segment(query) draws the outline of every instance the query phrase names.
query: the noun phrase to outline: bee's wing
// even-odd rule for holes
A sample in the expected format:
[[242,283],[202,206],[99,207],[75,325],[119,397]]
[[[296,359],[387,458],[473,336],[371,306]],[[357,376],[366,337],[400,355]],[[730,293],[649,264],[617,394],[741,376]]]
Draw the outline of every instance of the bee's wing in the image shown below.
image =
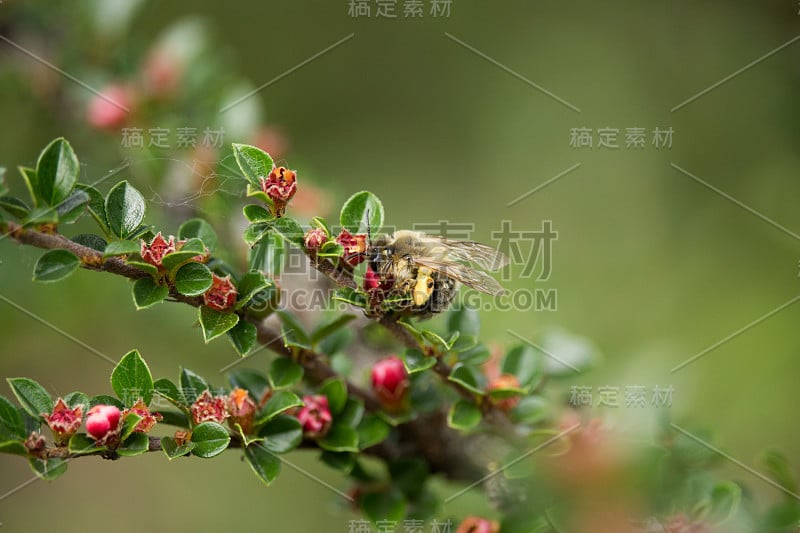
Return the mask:
[[508,257],[503,253],[489,246],[472,241],[464,241],[428,236],[428,238],[435,240],[438,245],[446,248],[449,256],[454,260],[474,263],[484,269],[491,271],[498,271],[509,263]]
[[414,258],[415,263],[454,279],[476,290],[489,294],[497,295],[501,293],[505,290],[495,279],[485,272],[481,271],[460,263],[445,259],[436,259],[428,257]]

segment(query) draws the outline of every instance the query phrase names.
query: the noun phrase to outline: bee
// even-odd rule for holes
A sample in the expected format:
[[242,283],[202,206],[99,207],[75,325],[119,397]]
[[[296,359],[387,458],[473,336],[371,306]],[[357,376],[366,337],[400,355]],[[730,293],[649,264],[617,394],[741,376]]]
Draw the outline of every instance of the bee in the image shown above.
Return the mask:
[[459,283],[484,293],[497,295],[503,292],[503,287],[484,270],[497,271],[509,263],[506,255],[490,247],[476,242],[448,239],[408,230],[400,230],[391,235],[380,236],[368,247],[367,256],[370,269],[377,274],[383,294],[382,302],[391,302],[390,306],[399,307],[402,314],[409,314],[419,318],[428,318],[447,309],[455,297]]

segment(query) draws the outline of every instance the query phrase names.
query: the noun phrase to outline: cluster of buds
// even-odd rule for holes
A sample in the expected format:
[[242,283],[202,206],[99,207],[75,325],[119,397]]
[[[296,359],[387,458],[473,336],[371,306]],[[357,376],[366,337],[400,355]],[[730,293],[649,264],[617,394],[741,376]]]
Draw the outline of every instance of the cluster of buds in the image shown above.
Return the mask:
[[224,311],[230,308],[235,304],[237,296],[237,291],[235,286],[231,280],[230,275],[224,277],[220,277],[213,273],[212,284],[211,286],[203,295],[205,305],[217,311]]
[[67,444],[71,436],[76,433],[82,424],[83,407],[79,405],[72,409],[67,406],[63,399],[58,398],[51,413],[42,413],[41,415],[50,428],[56,445],[63,446]]
[[286,206],[296,192],[297,188],[296,176],[295,172],[284,167],[280,166],[272,169],[268,176],[261,178],[261,189],[270,199],[273,203],[272,210],[272,214],[277,217],[281,217],[285,211]]
[[152,413],[142,399],[138,399],[134,405],[123,413],[123,418],[129,413],[137,414],[141,419],[137,424],[133,431],[139,433],[147,433],[159,422],[163,419],[161,413]]
[[303,398],[303,406],[299,409],[295,415],[300,422],[302,426],[304,436],[311,439],[323,437],[329,430],[333,420],[329,407],[328,398],[323,395],[308,395]]
[[402,360],[396,356],[390,356],[376,363],[373,367],[371,373],[372,388],[383,407],[390,411],[396,412],[404,410],[407,405],[408,393],[410,385],[409,377]]
[[316,253],[328,240],[328,234],[321,228],[314,228],[305,233],[304,240],[305,249],[311,253]]
[[343,259],[348,265],[355,266],[366,260],[367,242],[367,234],[352,234],[344,228],[336,238],[336,242],[344,247]]
[[479,516],[468,516],[460,523],[455,533],[499,533],[500,529],[499,523]]
[[123,418],[120,409],[115,406],[101,404],[93,407],[87,412],[86,425],[87,434],[95,441],[97,446],[106,446],[113,449],[118,445],[121,432]]
[[[163,258],[168,254],[181,250],[183,246],[187,241],[183,240],[176,241],[175,237],[171,235],[166,240],[160,231],[149,244],[143,239],[141,240],[140,255],[144,261],[161,269]],[[205,262],[210,258],[210,254],[207,249],[204,252],[193,257],[191,261],[201,262]]]
[[236,387],[227,396],[221,395],[213,396],[209,390],[205,390],[190,406],[190,414],[194,425],[200,424],[204,422],[215,422],[221,424],[227,420],[232,429],[236,429],[237,423],[245,434],[249,434],[252,430],[257,412],[257,407],[247,390]]

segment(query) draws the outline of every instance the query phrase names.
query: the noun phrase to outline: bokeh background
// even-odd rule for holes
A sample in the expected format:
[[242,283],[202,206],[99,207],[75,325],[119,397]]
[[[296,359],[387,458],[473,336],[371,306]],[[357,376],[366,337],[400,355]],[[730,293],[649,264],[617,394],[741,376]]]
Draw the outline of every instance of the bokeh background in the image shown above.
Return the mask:
[[[93,182],[128,162],[116,176],[129,179],[153,201],[146,221],[174,231],[189,212],[211,217],[222,235],[238,235],[241,186],[223,150],[172,148],[132,149],[122,146],[121,127],[199,128],[225,129],[224,142],[257,142],[298,170],[311,191],[299,209],[331,216],[348,194],[368,187],[384,200],[388,224],[403,227],[442,220],[475,224],[474,239],[489,243],[504,219],[520,230],[538,230],[549,219],[558,233],[550,279],[518,278],[506,283],[512,289],[556,289],[558,308],[484,311],[484,337],[500,346],[513,343],[509,328],[531,338],[554,326],[590,338],[604,355],[593,370],[560,383],[557,392],[566,401],[570,386],[673,386],[671,408],[593,408],[595,412],[635,434],[647,434],[664,414],[684,427],[707,429],[729,454],[746,464],[757,465],[760,451],[776,447],[800,465],[800,427],[796,422],[800,305],[790,305],[673,374],[669,370],[800,295],[800,215],[798,211],[800,44],[790,44],[680,108],[675,107],[800,35],[799,5],[789,0],[737,2],[451,2],[449,16],[432,17],[428,0],[421,19],[404,19],[400,0],[397,19],[370,17],[350,17],[347,0],[232,3],[206,1],[4,2],[0,3],[0,34],[92,87],[124,86],[134,111],[121,122],[89,120],[92,93],[6,42],[0,42],[0,160],[15,183],[16,165],[33,165],[39,150],[56,135],[70,139],[82,163],[83,181]],[[273,531],[346,531],[353,514],[334,493],[299,471],[286,467],[277,484],[265,489],[233,452],[213,461],[179,460],[168,464],[160,453],[112,464],[92,459],[76,461],[57,483],[35,482],[0,501],[0,523],[7,530],[95,530],[104,522],[123,532],[152,527],[208,530],[218,527],[266,527]],[[60,285],[33,285],[30,274],[40,251],[0,241],[0,294],[114,359],[138,347],[157,376],[176,376],[180,363],[211,377],[237,356],[225,341],[203,345],[190,308],[168,304],[143,312],[134,311],[126,281],[82,271]],[[55,395],[78,389],[92,394],[109,393],[109,364],[28,315],[0,301],[0,376],[33,376]],[[778,500],[780,493],[748,472],[728,464],[720,472],[743,482],[762,504]],[[33,477],[27,465],[15,457],[0,457],[3,494]],[[304,451],[288,460],[344,491],[348,483]],[[618,128],[618,149],[598,148],[597,128]],[[637,126],[647,130],[644,148],[625,148],[625,129]],[[572,129],[592,128],[593,148],[570,146]],[[654,147],[653,129],[673,129],[672,147]],[[511,207],[506,204],[579,163],[578,167]],[[477,503],[468,496],[442,512],[457,517]],[[224,114],[218,109],[272,79],[269,85]],[[353,33],[350,38],[282,78],[274,79]],[[509,69],[577,108],[565,105],[505,69]],[[729,195],[729,199],[698,182],[698,178]],[[229,258],[243,260],[243,250],[233,248]],[[89,220],[68,231],[89,230]],[[264,352],[251,363],[267,364]]]

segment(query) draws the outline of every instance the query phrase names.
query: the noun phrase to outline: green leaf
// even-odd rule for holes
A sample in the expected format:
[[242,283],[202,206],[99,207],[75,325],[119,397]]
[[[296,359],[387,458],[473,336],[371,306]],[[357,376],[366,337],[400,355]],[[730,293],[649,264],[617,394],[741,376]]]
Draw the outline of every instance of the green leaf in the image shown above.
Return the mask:
[[264,272],[273,277],[279,276],[282,271],[283,267],[285,251],[284,244],[284,240],[280,237],[272,233],[267,233],[254,245],[253,245],[248,254],[248,264],[250,269]]
[[148,263],[135,261],[126,261],[126,264],[144,271],[154,277],[158,276],[158,268]]
[[390,430],[389,425],[378,416],[374,414],[369,414],[362,419],[357,428],[358,440],[360,449],[366,449],[379,443],[386,439],[389,435]]
[[0,453],[4,453],[9,454],[23,456],[28,456],[28,452],[21,440],[11,440],[9,441],[0,441]]
[[136,456],[148,452],[149,448],[149,437],[144,433],[134,433],[124,440],[116,451],[121,456]]
[[162,302],[169,296],[169,288],[165,285],[158,284],[152,277],[144,277],[134,281],[132,288],[132,296],[137,310],[141,310]]
[[90,400],[90,407],[94,407],[96,405],[112,405],[117,407],[121,410],[125,409],[125,405],[118,399],[108,395],[95,395]]
[[188,429],[191,427],[191,423],[186,412],[186,406],[178,408],[183,409],[179,411],[168,409],[159,410],[157,411],[162,417],[162,424]]
[[50,414],[53,409],[53,402],[49,394],[40,384],[33,380],[28,378],[21,377],[19,378],[8,378],[7,380],[13,392],[23,409],[35,419],[40,420],[42,414]]
[[148,366],[137,350],[132,350],[123,357],[113,370],[111,378],[111,384],[114,391],[126,406],[131,406],[141,397],[148,406],[151,400],[154,386],[152,375]]
[[311,332],[310,339],[312,344],[315,345],[330,335],[331,335],[346,325],[351,321],[357,317],[351,314],[341,314],[320,325]]
[[2,208],[14,217],[22,219],[28,216],[31,210],[30,207],[21,200],[17,198],[8,196],[2,196],[0,199],[0,208]]
[[352,233],[356,234],[369,232],[374,235],[378,233],[383,225],[384,215],[383,205],[376,195],[367,191],[362,191],[355,194],[348,199],[343,206],[340,213],[340,225]]
[[742,491],[738,484],[728,481],[724,481],[716,484],[712,489],[710,497],[711,504],[708,516],[706,520],[716,526],[725,522],[735,514],[741,501]]
[[451,381],[459,384],[469,391],[479,395],[484,395],[483,384],[484,379],[483,375],[478,368],[470,365],[466,365],[459,363],[453,368],[449,377],[447,378]]
[[54,458],[44,460],[37,458],[30,458],[29,463],[35,474],[40,478],[46,480],[55,480],[66,472],[67,468],[67,463],[64,459]]
[[599,358],[599,352],[589,339],[559,330],[553,330],[544,335],[541,341],[541,345],[546,352],[556,357],[544,357],[544,364],[545,372],[553,377],[572,376],[593,366]]
[[175,277],[175,287],[178,292],[187,296],[196,296],[201,295],[207,291],[212,285],[213,279],[212,273],[205,264],[196,262],[191,262],[184,265],[177,270]]
[[535,424],[547,419],[550,415],[551,409],[547,400],[542,397],[533,395],[521,398],[519,402],[513,409],[510,414],[512,421],[516,423],[531,424]]
[[21,415],[16,406],[9,400],[3,396],[0,396],[0,441],[8,441],[16,439],[25,439],[27,436],[24,423]]
[[302,379],[304,372],[303,367],[294,361],[286,357],[278,357],[272,362],[268,376],[269,381],[273,389],[283,389],[288,388],[296,384]]
[[355,466],[355,458],[353,453],[347,452],[332,452],[327,450],[322,452],[320,458],[324,463],[338,471],[348,474],[352,471]]
[[791,466],[786,456],[776,450],[766,450],[760,457],[761,463],[765,465],[770,476],[780,485],[789,491],[793,492],[797,492],[797,484],[795,476]]
[[434,357],[428,356],[418,349],[407,349],[403,355],[404,365],[409,374],[417,373],[431,368],[435,366],[438,360]]
[[203,422],[195,427],[192,432],[191,441],[195,444],[192,453],[195,455],[204,458],[209,458],[217,455],[222,452],[227,448],[230,441],[230,436],[227,430],[219,424],[214,422]]
[[86,193],[89,197],[87,208],[90,214],[106,235],[108,235],[108,224],[105,209],[105,200],[102,194],[95,188],[89,185],[78,183],[76,188]]
[[189,454],[195,446],[193,442],[188,442],[179,446],[174,438],[170,437],[163,437],[160,439],[162,450],[169,460]]
[[303,401],[297,395],[290,391],[286,390],[280,390],[275,392],[265,404],[257,420],[256,424],[261,425],[271,420],[277,416],[293,408],[303,406]]
[[323,243],[320,249],[317,253],[317,256],[321,258],[336,258],[342,256],[344,252],[344,247],[334,241],[327,241]]
[[281,468],[281,461],[275,454],[267,449],[262,445],[257,443],[246,448],[244,453],[248,463],[253,471],[258,477],[262,481],[267,485],[271,484],[279,475]]
[[365,411],[365,406],[363,401],[357,398],[348,398],[344,408],[340,414],[337,421],[355,428],[361,421]]
[[402,458],[389,463],[389,471],[393,486],[399,489],[408,499],[415,499],[423,490],[430,473],[427,463],[423,460],[417,457],[411,457],[409,458]]
[[266,438],[262,446],[275,453],[286,453],[296,448],[302,441],[302,426],[298,419],[290,415],[279,415],[266,423],[259,431],[259,436]]
[[63,249],[54,249],[46,252],[38,260],[34,268],[34,281],[45,282],[54,282],[59,281],[67,277],[75,271],[80,265],[80,259],[71,251]]
[[89,397],[84,393],[76,391],[69,393],[63,397],[63,401],[67,404],[67,406],[73,409],[80,405],[83,407],[84,413],[87,409],[90,404]]
[[481,422],[482,414],[480,409],[473,403],[463,399],[461,399],[452,405],[449,411],[447,419],[448,426],[457,430],[466,431],[473,429]]
[[181,393],[186,404],[191,404],[206,390],[210,388],[205,379],[187,368],[182,368],[180,376]]
[[272,283],[265,278],[262,272],[255,270],[251,270],[243,275],[237,285],[237,298],[236,309],[240,309],[250,301],[257,293],[265,288],[269,287]]
[[84,433],[77,433],[72,435],[68,443],[68,448],[70,453],[76,455],[82,455],[94,453],[106,449],[104,446],[97,446],[95,441],[89,437]]
[[[455,350],[458,351],[458,360],[460,363],[472,365],[480,365],[488,361],[491,355],[489,349],[483,344],[479,343],[463,351]],[[460,336],[459,340],[463,339]],[[458,345],[459,341],[455,343]]]
[[178,229],[178,240],[187,240],[195,238],[200,239],[211,254],[216,248],[218,241],[217,235],[214,229],[208,222],[201,218],[195,218],[185,221]]
[[282,331],[285,345],[298,347],[306,349],[311,349],[311,341],[303,326],[300,323],[291,313],[280,311],[277,313],[283,325]]
[[248,182],[256,189],[260,189],[260,177],[266,178],[271,171],[274,165],[273,161],[269,154],[258,148],[250,145],[233,143],[232,146],[234,156],[238,165]]
[[256,326],[249,322],[241,319],[233,328],[227,331],[228,338],[235,349],[240,356],[245,356],[257,344],[257,330]]
[[332,415],[336,416],[341,413],[345,406],[348,398],[347,387],[343,380],[336,378],[332,378],[328,380],[320,387],[319,392],[327,397],[330,411]]
[[237,325],[239,321],[239,316],[232,312],[220,312],[205,306],[199,306],[199,318],[204,338],[205,344],[222,335]]
[[26,218],[21,222],[26,226],[34,225],[55,224],[58,222],[58,218],[56,210],[52,208],[40,207],[33,208]]
[[125,440],[131,435],[138,424],[142,420],[141,416],[133,412],[128,412],[123,421],[123,424],[120,436],[121,440]]
[[[18,169],[22,177],[28,191],[33,206],[38,207],[38,200],[37,196],[38,186],[37,178],[35,169],[29,167],[19,166]],[[7,194],[7,189],[3,194],[3,195]]]
[[450,333],[458,332],[463,336],[467,336],[480,337],[480,317],[477,309],[462,305],[452,310],[448,315],[447,327]]
[[71,238],[72,241],[76,243],[102,253],[106,249],[107,243],[102,237],[94,234],[79,234]]
[[243,241],[249,246],[254,246],[272,232],[272,225],[268,223],[255,223],[246,227],[243,233]]
[[344,424],[334,423],[326,435],[318,440],[318,444],[322,449],[335,452],[358,452],[358,434],[356,430]]
[[181,266],[191,261],[200,254],[203,254],[205,251],[203,243],[199,239],[193,238],[184,243],[179,251],[172,252],[165,255],[162,259],[162,265],[164,269],[171,272],[175,271]]
[[104,258],[108,257],[135,254],[140,252],[141,246],[139,241],[123,240],[109,242],[103,251],[103,256]]
[[331,229],[328,223],[323,218],[319,217],[313,217],[311,221],[312,227],[322,229],[325,233],[327,237],[331,237]]
[[41,202],[47,205],[54,206],[67,198],[75,187],[80,169],[79,162],[70,144],[63,138],[58,138],[49,143],[41,153],[38,159],[36,169],[36,195]]
[[113,234],[122,239],[131,237],[138,229],[144,217],[145,211],[145,201],[141,193],[126,181],[121,181],[110,190],[105,200],[105,210],[108,226]]
[[75,190],[64,200],[57,205],[56,210],[59,222],[63,224],[71,224],[78,220],[83,213],[85,205],[89,202],[90,198],[86,192],[79,190]]
[[450,351],[455,352],[461,354],[470,351],[478,345],[478,338],[474,336],[468,335],[459,335],[454,342],[450,348]]
[[154,381],[153,385],[154,393],[166,399],[174,404],[181,405],[183,404],[183,398],[178,388],[171,380],[165,378],[161,378]]
[[458,331],[455,331],[448,340],[444,340],[441,336],[432,331],[426,330],[421,331],[422,336],[430,342],[440,350],[445,351],[449,351],[460,335]]
[[275,218],[267,209],[260,205],[254,204],[249,204],[243,207],[243,214],[248,221],[252,223],[266,223],[274,221]]
[[528,390],[532,389],[540,383],[544,376],[544,363],[539,353],[531,347],[527,345],[519,345],[511,349],[503,360],[501,371],[504,374],[510,374],[516,377],[522,387]]
[[387,492],[373,492],[365,494],[362,498],[360,503],[364,512],[369,519],[374,522],[398,522],[403,519],[406,513],[406,504],[405,499],[399,490],[394,489]]
[[305,233],[301,226],[293,219],[288,217],[283,217],[274,221],[273,227],[276,232],[287,241],[301,248],[304,248],[304,237]]

